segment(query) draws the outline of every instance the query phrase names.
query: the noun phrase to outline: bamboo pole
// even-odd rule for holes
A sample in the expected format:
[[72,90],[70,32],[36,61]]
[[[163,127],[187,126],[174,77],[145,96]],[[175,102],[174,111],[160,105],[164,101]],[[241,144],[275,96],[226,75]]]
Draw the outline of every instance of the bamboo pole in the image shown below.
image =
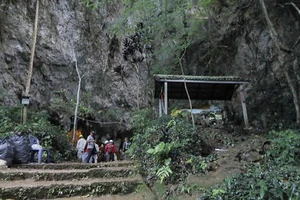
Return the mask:
[[[33,62],[35,53],[35,49],[37,37],[38,20],[39,16],[39,0],[37,0],[36,3],[36,10],[35,21],[33,37],[33,41],[31,51],[30,63],[28,73],[26,86],[24,95],[22,96],[29,97],[30,86],[32,77],[33,69]],[[24,105],[23,110],[23,123],[24,125],[27,121],[27,109],[28,109],[27,105]]]

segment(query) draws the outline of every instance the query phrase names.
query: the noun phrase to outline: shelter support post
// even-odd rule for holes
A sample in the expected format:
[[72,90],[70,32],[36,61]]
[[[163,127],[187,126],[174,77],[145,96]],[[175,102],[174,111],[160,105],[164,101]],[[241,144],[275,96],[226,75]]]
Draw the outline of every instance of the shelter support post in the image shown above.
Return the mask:
[[164,82],[164,114],[167,115],[168,114],[167,110],[168,112],[168,82]]
[[162,100],[163,99],[159,98],[159,117],[163,116],[162,115]]
[[240,95],[242,106],[244,120],[245,126],[245,128],[248,128],[246,129],[250,128],[247,114],[246,104],[244,90],[243,86],[241,86],[240,91]]

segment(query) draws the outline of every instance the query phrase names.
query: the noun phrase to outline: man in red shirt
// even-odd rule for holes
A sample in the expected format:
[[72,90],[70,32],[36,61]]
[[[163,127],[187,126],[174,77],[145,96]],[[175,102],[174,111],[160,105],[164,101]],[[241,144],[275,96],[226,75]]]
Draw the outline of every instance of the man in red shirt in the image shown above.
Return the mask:
[[114,161],[114,155],[116,152],[116,147],[113,142],[113,140],[110,140],[106,146],[105,147],[105,151],[106,159],[107,163],[109,161]]

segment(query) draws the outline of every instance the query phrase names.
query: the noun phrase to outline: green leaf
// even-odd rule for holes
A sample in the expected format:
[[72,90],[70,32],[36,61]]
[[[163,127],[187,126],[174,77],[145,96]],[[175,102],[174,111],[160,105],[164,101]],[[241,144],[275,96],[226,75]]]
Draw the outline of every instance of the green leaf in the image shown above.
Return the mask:
[[152,149],[149,149],[148,148],[147,153],[153,154],[155,150],[151,148]]
[[164,147],[165,147],[165,143],[164,142],[160,142],[155,148],[155,153],[157,153],[163,151]]

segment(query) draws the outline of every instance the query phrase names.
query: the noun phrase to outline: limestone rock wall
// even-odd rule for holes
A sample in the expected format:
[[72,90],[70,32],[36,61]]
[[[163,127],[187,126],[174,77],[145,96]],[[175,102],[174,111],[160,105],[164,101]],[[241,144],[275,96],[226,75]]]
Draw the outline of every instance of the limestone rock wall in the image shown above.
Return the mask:
[[[124,61],[122,55],[122,38],[117,38],[108,30],[118,11],[118,3],[113,6],[97,10],[92,10],[80,4],[78,0],[45,0],[40,3],[38,30],[33,73],[30,91],[30,105],[43,109],[48,109],[58,98],[66,102],[76,101],[76,97],[78,85],[78,77],[75,66],[76,61],[82,78],[81,93],[81,101],[95,110],[103,112],[116,112],[114,119],[101,119],[102,121],[111,120],[127,123],[130,118],[130,110],[147,102],[142,93],[137,101],[138,86],[142,88],[138,91],[143,91],[143,84],[132,65]],[[30,53],[32,44],[36,1],[26,0],[19,0],[13,1],[5,0],[0,6],[0,105],[15,105],[20,104],[22,94],[25,90],[30,58]],[[125,77],[115,71],[119,66],[124,71]],[[144,74],[143,63],[140,63],[141,70]],[[57,110],[60,117],[65,114]]]
[[[251,126],[259,129],[270,127],[275,128],[281,126],[280,124],[294,123],[296,119],[296,114],[291,91],[288,85],[282,69],[287,68],[290,76],[295,88],[298,88],[296,76],[299,72],[299,53],[300,47],[299,42],[300,20],[300,15],[297,10],[300,6],[299,1],[271,0],[265,0],[265,4],[270,18],[278,34],[278,38],[282,46],[282,52],[284,56],[285,65],[281,67],[278,58],[278,54],[272,39],[259,1],[238,0],[236,1],[217,1],[212,10],[204,30],[207,31],[208,39],[199,44],[192,44],[188,52],[189,54],[188,64],[190,73],[204,75],[233,75],[250,80],[250,84],[246,88],[246,99],[249,119]],[[235,96],[232,102],[231,102],[235,117],[242,122],[242,110],[239,96]],[[295,62],[296,73],[292,67]]]

